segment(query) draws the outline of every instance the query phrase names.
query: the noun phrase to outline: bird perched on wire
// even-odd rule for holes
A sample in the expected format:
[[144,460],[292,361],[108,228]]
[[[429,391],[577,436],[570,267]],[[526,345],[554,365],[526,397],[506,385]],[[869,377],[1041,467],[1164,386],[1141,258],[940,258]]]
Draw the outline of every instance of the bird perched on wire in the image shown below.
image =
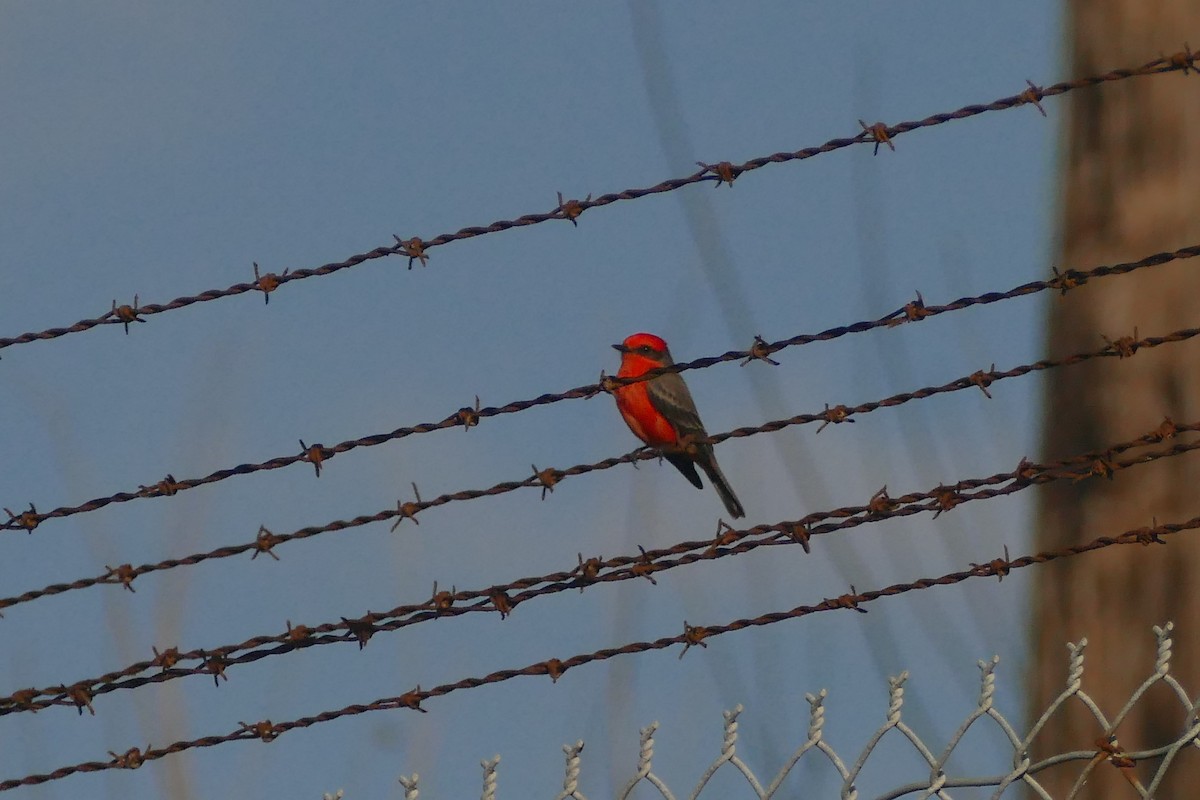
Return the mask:
[[[705,472],[732,517],[739,518],[745,515],[743,507],[717,464],[712,445],[705,441],[708,437],[691,395],[681,374],[667,373],[647,380],[618,387],[613,391],[617,407],[632,432],[650,447],[660,449],[664,457],[673,465],[697,488],[704,488],[695,466]],[[665,340],[650,333],[635,333],[613,347],[623,355],[618,378],[638,377],[651,370],[674,364]]]

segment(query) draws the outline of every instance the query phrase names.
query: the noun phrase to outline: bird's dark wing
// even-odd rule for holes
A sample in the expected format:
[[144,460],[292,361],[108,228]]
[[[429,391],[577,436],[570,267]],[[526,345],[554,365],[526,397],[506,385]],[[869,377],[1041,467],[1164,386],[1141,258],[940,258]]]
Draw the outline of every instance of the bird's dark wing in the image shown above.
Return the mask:
[[[679,374],[672,373],[657,377],[647,382],[647,394],[654,408],[672,423],[678,437],[692,436],[702,439],[708,437],[686,384]],[[697,458],[682,452],[665,452],[665,456],[697,489],[704,487],[696,469]],[[698,444],[701,461],[712,451],[708,444]]]
[[[680,438],[692,436],[702,440],[708,437],[686,384],[680,374],[672,373],[647,381],[647,394],[654,408],[671,422]],[[665,457],[698,489],[703,486],[696,469],[697,464],[704,470],[720,496],[729,514],[736,519],[745,515],[743,507],[717,464],[712,446],[707,443],[696,442],[693,453],[675,452],[664,452]]]
[[690,435],[702,438],[707,436],[693,399],[682,377],[677,373],[665,374],[646,382],[646,390],[653,407],[671,422],[680,437]]

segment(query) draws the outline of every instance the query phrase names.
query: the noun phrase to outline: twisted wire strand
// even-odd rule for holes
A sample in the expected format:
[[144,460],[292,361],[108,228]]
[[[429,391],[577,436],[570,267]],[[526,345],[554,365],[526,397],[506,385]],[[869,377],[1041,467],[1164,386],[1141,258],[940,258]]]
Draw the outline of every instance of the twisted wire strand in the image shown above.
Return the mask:
[[394,243],[314,268],[287,270],[281,275],[270,273],[260,276],[252,283],[236,283],[224,289],[211,289],[192,296],[181,296],[164,304],[134,305],[115,306],[100,317],[81,320],[69,326],[51,328],[0,339],[0,348],[56,338],[107,324],[128,324],[148,316],[252,291],[262,291],[267,295],[285,283],[331,274],[376,259],[397,255],[408,258],[410,270],[415,260],[425,264],[429,249],[452,242],[553,220],[566,220],[574,223],[583,211],[617,202],[673,191],[692,184],[716,180],[731,183],[742,174],[769,165],[801,160],[857,144],[885,145],[894,149],[893,139],[904,133],[982,114],[1031,104],[1041,110],[1041,100],[1078,89],[1131,78],[1195,69],[1200,54],[1186,49],[1170,56],[1159,57],[1142,65],[1040,87],[1031,82],[1025,91],[987,103],[968,105],[959,109],[893,125],[861,123],[863,130],[855,136],[831,139],[822,145],[755,158],[737,165],[726,162],[710,165],[691,175],[667,180],[650,187],[629,189],[582,200],[559,200],[558,207],[547,213],[532,213],[482,226],[468,227],[427,240],[417,237],[404,240],[396,235]]
[[[525,488],[540,488],[544,495],[564,478],[604,470],[622,464],[658,458],[658,452],[642,448],[621,456],[559,470],[549,469],[534,472],[523,480],[501,482],[486,489],[456,491],[425,501],[397,502],[396,508],[303,528],[286,534],[274,534],[262,526],[254,541],[219,547],[212,550],[134,567],[131,563],[109,568],[101,575],[53,584],[10,597],[0,598],[0,610],[46,597],[83,589],[99,584],[121,584],[132,590],[132,582],[141,575],[178,568],[252,552],[254,559],[263,552],[277,559],[273,548],[280,544],[325,533],[344,530],[391,519],[416,519],[421,511],[454,502],[499,495]],[[1139,350],[1187,340],[1200,334],[1200,329],[1191,328],[1137,340],[1127,337],[1111,340],[1102,349],[1018,366],[1006,371],[979,371],[939,386],[929,386],[851,407],[837,406],[818,413],[807,413],[714,435],[707,440],[714,444],[730,439],[778,431],[791,426],[820,421],[823,425],[852,422],[854,417],[880,409],[898,406],[911,401],[975,387],[985,392],[995,382],[1052,368],[1071,365],[1102,357],[1131,357]]]
[[[799,519],[737,530],[723,524],[713,539],[682,542],[671,547],[607,559],[581,557],[576,569],[525,578],[479,590],[437,591],[424,603],[403,605],[386,612],[368,612],[364,617],[310,626],[288,626],[287,633],[257,636],[238,644],[180,652],[177,647],[99,677],[39,689],[29,688],[0,698],[0,716],[54,706],[70,706],[94,712],[91,701],[98,695],[196,675],[225,677],[229,667],[317,645],[358,641],[361,650],[374,634],[440,618],[476,612],[499,612],[503,618],[524,601],[596,584],[644,578],[654,581],[653,574],[701,561],[741,554],[760,547],[799,544],[808,552],[810,537],[924,512],[944,513],[967,502],[1012,494],[1034,486],[1065,479],[1080,480],[1092,477],[1109,477],[1121,469],[1200,449],[1200,440],[1176,443],[1170,447],[1117,459],[1123,453],[1174,438],[1181,433],[1200,431],[1200,421],[1185,426],[1167,421],[1143,436],[1046,464],[1034,464],[1023,459],[1014,470],[890,498],[883,489],[866,504],[813,513]],[[193,667],[178,666],[188,660],[196,663]],[[142,674],[159,667],[157,674]]]
[[802,334],[773,342],[758,341],[747,351],[732,351],[649,371],[641,376],[617,379],[603,375],[599,383],[582,386],[558,393],[544,393],[534,398],[512,402],[500,407],[463,407],[438,422],[429,422],[346,441],[327,447],[317,444],[293,455],[275,457],[260,463],[246,463],[213,472],[203,477],[179,480],[170,475],[151,485],[143,485],[136,491],[122,491],[73,506],[61,506],[39,514],[34,508],[20,513],[10,513],[9,519],[0,523],[0,530],[32,530],[44,521],[94,511],[109,505],[143,498],[175,496],[178,492],[261,471],[277,469],[301,462],[320,464],[336,455],[362,447],[375,446],[417,434],[461,426],[469,429],[483,419],[517,412],[570,399],[588,399],[618,386],[650,379],[666,373],[706,368],[729,361],[762,360],[789,347],[801,346],[883,327],[889,327],[975,306],[989,304],[1053,289],[1065,292],[1092,279],[1124,274],[1142,269],[1200,256],[1200,245],[1193,245],[1175,251],[1152,254],[1136,261],[1105,265],[1082,271],[1068,270],[1047,281],[1027,282],[1007,291],[960,298],[945,305],[926,305],[920,300],[911,302],[881,318],[830,328],[815,334]]
[[284,733],[325,722],[375,711],[405,708],[423,712],[422,702],[456,692],[527,676],[550,676],[555,682],[569,669],[622,656],[684,645],[681,656],[694,646],[707,647],[707,639],[752,627],[761,627],[826,611],[849,610],[867,613],[863,605],[885,598],[982,577],[1002,578],[1017,569],[1081,555],[1117,545],[1166,543],[1166,536],[1200,528],[1200,516],[1182,522],[1162,524],[1125,531],[1117,536],[1100,537],[1083,544],[1041,552],[1012,559],[998,558],[955,572],[860,592],[853,589],[848,593],[816,603],[710,626],[693,626],[685,622],[682,633],[574,655],[566,660],[554,658],[443,684],[424,690],[417,688],[398,696],[384,697],[368,703],[355,704],[280,723],[267,720],[242,724],[230,733],[177,741],[161,748],[131,748],[123,753],[110,752],[110,761],[90,761],[60,767],[50,772],[30,774],[20,778],[0,781],[0,791],[50,782],[78,773],[89,773],[115,769],[132,769],[174,753],[249,739],[271,742]]

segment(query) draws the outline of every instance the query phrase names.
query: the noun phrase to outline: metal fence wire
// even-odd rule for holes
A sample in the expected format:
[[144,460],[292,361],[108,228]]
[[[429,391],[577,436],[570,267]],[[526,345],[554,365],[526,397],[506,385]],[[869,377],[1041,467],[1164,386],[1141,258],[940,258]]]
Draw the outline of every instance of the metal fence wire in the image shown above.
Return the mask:
[[[730,772],[760,800],[796,796],[797,768],[819,767],[830,778],[823,787],[806,787],[802,795],[859,800],[865,767],[891,757],[893,739],[910,752],[921,779],[892,787],[872,798],[960,798],[970,788],[975,796],[1052,798],[1042,782],[1048,772],[1073,771],[1067,798],[1074,798],[1099,770],[1118,770],[1133,797],[1152,798],[1184,749],[1200,746],[1200,695],[1194,701],[1170,672],[1173,624],[1153,628],[1157,642],[1152,672],[1110,718],[1083,688],[1086,640],[1070,645],[1065,687],[1024,735],[995,705],[997,658],[978,662],[981,680],[978,702],[944,744],[928,744],[902,717],[907,671],[889,679],[889,699],[882,723],[852,743],[826,738],[826,691],[805,695],[809,708],[808,735],[772,775],[759,776],[738,754],[739,706],[725,713],[720,750],[691,787],[671,788],[654,770],[655,722],[643,729],[632,775],[616,792],[616,797],[709,798],[719,796],[713,776]],[[434,590],[428,599],[361,616],[294,626],[215,648],[171,648],[104,675],[0,693],[0,717],[53,707],[96,714],[92,701],[111,692],[204,675],[218,685],[246,664],[328,643],[365,646],[374,634],[478,612],[506,617],[525,601],[622,581],[654,580],[655,573],[768,546],[799,545],[808,553],[811,538],[887,519],[922,513],[941,515],[966,502],[1003,496],[1053,481],[1110,478],[1118,470],[1200,449],[1200,419],[1179,423],[1166,419],[1144,436],[1042,465],[1022,459],[1013,469],[893,497],[883,488],[864,503],[741,530],[725,526],[668,547],[608,558],[578,556],[578,563],[552,573],[469,589]],[[1164,544],[1177,533],[1200,529],[1199,516],[1015,558],[998,557],[940,576],[848,593],[806,605],[706,626],[683,622],[682,633],[495,671],[281,722],[242,722],[231,732],[112,752],[110,760],[88,761],[0,782],[0,791],[45,783],[76,774],[131,768],[185,751],[250,740],[272,741],[287,732],[369,712],[400,709],[423,712],[423,701],[524,676],[543,675],[555,680],[574,667],[671,647],[705,647],[705,638],[827,611],[852,610],[883,598],[984,577],[1002,578],[1013,570],[1125,544]],[[532,214],[422,240],[416,236],[322,267],[255,275],[255,281],[178,298],[163,305],[123,305],[75,324],[0,339],[0,348],[58,337],[104,325],[145,321],[141,317],[252,291],[270,292],[284,284],[395,255],[425,264],[426,249],[473,237],[552,220],[575,222],[581,211],[706,182],[731,183],[744,172],[859,144],[887,145],[899,134],[991,111],[1038,104],[1045,98],[1107,81],[1196,69],[1200,54],[1188,49],[1143,65],[1042,88],[1031,83],[1021,94],[898,125],[862,124],[862,133],[798,151],[765,156],[742,164],[701,164],[701,171],[648,187],[579,200],[562,200],[552,212]],[[488,488],[456,491],[430,499],[396,500],[396,507],[277,534],[262,526],[251,541],[152,563],[109,566],[101,573],[0,598],[0,610],[99,585],[119,586],[131,593],[139,576],[244,554],[280,558],[272,549],[286,542],[376,522],[418,522],[418,515],[437,506],[527,489],[546,495],[563,479],[660,456],[641,450],[570,468],[537,468]],[[131,501],[160,497],[252,473],[306,462],[319,478],[323,462],[338,454],[440,429],[476,427],[480,420],[611,391],[617,380],[603,375],[598,383],[493,406],[465,406],[441,419],[340,442],[330,447],[300,443],[300,452],[222,469],[201,477],[164,480],[84,502],[39,512],[32,503],[0,516],[0,528],[22,542],[44,522]],[[1147,256],[1139,261],[1060,271],[1048,278],[935,306],[918,297],[885,316],[771,342],[757,337],[749,350],[727,352],[650,373],[699,369],[730,361],[764,361],[785,348],[923,320],[927,317],[1051,290],[1063,293],[1096,279],[1200,256],[1200,243]],[[1152,337],[1121,335],[1097,349],[999,370],[992,368],[855,406],[840,405],[716,434],[709,443],[805,424],[836,425],[870,412],[954,391],[983,391],[999,381],[1099,358],[1130,358],[1135,352],[1200,337],[1200,328],[1191,327]],[[1176,697],[1181,708],[1177,737],[1168,743],[1139,741],[1123,723],[1151,689]],[[1071,743],[1078,749],[1041,756],[1048,745],[1039,738],[1054,714],[1078,704],[1096,719],[1096,739]],[[1001,743],[992,755],[1009,766],[993,775],[964,775],[961,744],[969,732],[983,727]],[[583,742],[565,746],[566,774],[556,800],[583,800]],[[483,800],[500,798],[500,756],[483,761]],[[400,778],[406,800],[418,800],[420,778],[415,774]],[[1024,719],[1023,697],[1009,713]]]
[[[885,800],[910,797],[952,799],[952,788],[992,788],[989,798],[1026,796],[1054,800],[1075,799],[1096,770],[1117,769],[1129,784],[1129,798],[1152,799],[1181,750],[1200,746],[1200,695],[1194,700],[1170,672],[1173,622],[1152,629],[1157,642],[1152,671],[1111,718],[1083,688],[1087,639],[1068,645],[1069,663],[1064,688],[1024,735],[996,706],[995,674],[1000,657],[978,662],[981,681],[977,704],[940,749],[924,739],[903,720],[904,687],[908,671],[889,679],[889,700],[882,725],[870,732],[862,746],[845,743],[836,747],[825,735],[827,691],[804,695],[810,707],[807,738],[795,749],[773,776],[759,776],[738,754],[738,722],[743,706],[725,712],[720,750],[689,791],[671,788],[654,770],[653,761],[657,721],[642,729],[634,773],[616,793],[617,800],[628,800],[643,783],[637,797],[685,798],[718,797],[710,783],[719,770],[738,774],[758,800],[796,796],[794,786],[783,787],[793,770],[806,759],[822,761],[842,779],[837,796],[843,800],[862,800],[856,784],[868,761],[878,752],[885,737],[907,741],[916,762],[928,769],[928,778],[892,787],[873,798]],[[1178,700],[1181,712],[1178,738],[1159,745],[1129,741],[1127,750],[1119,738],[1121,724],[1144,696],[1157,684],[1163,684]],[[971,729],[992,725],[1011,748],[1011,769],[992,775],[957,774],[947,769],[952,756]],[[1082,749],[1056,753],[1034,761],[1030,753],[1049,718],[1069,703],[1082,704],[1096,719],[1097,740],[1079,743]],[[563,746],[566,759],[563,787],[553,800],[589,800],[582,787],[584,741]],[[1074,769],[1077,775],[1066,795],[1051,796],[1038,777],[1050,769]],[[483,770],[483,800],[501,800],[499,773],[500,756],[480,762]],[[399,777],[407,800],[417,800],[420,791],[418,774]],[[1019,701],[1011,714],[1022,714]]]

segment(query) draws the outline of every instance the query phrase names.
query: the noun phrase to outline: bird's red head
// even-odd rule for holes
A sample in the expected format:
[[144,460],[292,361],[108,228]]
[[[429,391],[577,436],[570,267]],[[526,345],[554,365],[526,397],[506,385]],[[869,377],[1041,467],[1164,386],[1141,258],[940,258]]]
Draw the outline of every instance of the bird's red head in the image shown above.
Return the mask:
[[665,341],[659,337],[652,334],[642,332],[631,335],[620,344],[612,346],[622,354],[621,367],[617,377],[628,377],[642,374],[649,370],[673,364],[673,362]]
[[662,338],[650,333],[641,332],[630,335],[622,343],[625,349],[634,350],[645,347],[655,352],[666,352],[668,348],[666,343]]

